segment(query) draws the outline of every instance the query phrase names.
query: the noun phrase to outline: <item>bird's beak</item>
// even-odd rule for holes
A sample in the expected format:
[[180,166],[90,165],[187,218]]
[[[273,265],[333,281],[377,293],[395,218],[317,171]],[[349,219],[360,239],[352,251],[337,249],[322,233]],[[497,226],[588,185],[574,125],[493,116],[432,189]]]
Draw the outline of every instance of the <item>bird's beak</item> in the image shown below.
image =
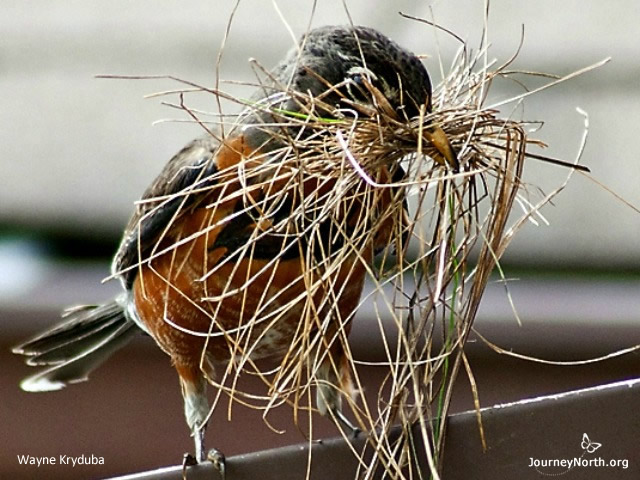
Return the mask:
[[459,166],[457,156],[452,147],[443,129],[438,126],[434,126],[423,130],[423,136],[436,148],[437,154],[432,158],[443,166],[447,164],[452,168],[457,171]]

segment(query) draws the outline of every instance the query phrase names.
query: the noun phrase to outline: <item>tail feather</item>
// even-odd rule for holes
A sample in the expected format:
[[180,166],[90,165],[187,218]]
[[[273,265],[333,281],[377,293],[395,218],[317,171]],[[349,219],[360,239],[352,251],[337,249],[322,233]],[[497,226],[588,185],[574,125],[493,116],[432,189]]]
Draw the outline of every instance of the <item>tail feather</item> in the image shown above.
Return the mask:
[[28,356],[27,364],[32,366],[45,365],[52,365],[61,363],[81,353],[88,348],[98,340],[105,337],[122,323],[123,312],[122,307],[115,302],[99,306],[84,306],[75,308],[65,313],[65,320],[61,323],[20,345],[13,348],[14,353]]
[[122,329],[123,325],[121,319],[114,319],[117,321],[112,321],[96,330],[78,337],[77,339],[69,338],[66,342],[35,354],[27,359],[26,363],[30,366],[34,366],[59,365],[92,350],[99,345],[103,345],[105,339],[110,339]]
[[26,391],[49,391],[62,389],[68,384],[87,380],[90,373],[129,341],[138,330],[135,324],[126,317],[123,306],[116,300],[103,305],[80,307],[68,312],[63,322],[22,344],[13,348],[13,352],[28,356],[27,365],[45,365],[50,367],[21,381],[21,388]]

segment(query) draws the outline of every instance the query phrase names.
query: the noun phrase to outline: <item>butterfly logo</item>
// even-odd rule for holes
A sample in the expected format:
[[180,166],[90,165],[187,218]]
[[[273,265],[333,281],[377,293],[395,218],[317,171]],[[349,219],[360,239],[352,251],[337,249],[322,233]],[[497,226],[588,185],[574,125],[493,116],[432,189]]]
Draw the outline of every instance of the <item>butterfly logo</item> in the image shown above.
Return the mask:
[[581,445],[582,449],[589,453],[593,453],[603,445],[600,443],[592,442],[586,433],[584,433],[582,439]]

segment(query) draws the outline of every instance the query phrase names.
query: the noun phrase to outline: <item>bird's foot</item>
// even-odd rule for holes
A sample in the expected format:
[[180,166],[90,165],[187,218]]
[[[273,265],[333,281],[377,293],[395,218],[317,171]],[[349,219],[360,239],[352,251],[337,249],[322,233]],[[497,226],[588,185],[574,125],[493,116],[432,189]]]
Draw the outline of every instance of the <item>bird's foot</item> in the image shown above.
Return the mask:
[[187,468],[198,464],[198,461],[195,456],[189,453],[185,453],[183,457],[182,468],[182,476],[183,480],[187,480]]
[[208,461],[210,461],[219,472],[222,480],[225,480],[226,466],[226,460],[224,454],[215,448],[214,448],[209,450],[206,457]]
[[341,425],[346,431],[348,437],[351,441],[355,440],[362,434],[362,430],[358,427],[353,424],[344,414],[341,410],[337,409],[333,413],[338,421]]
[[187,480],[187,471],[188,467],[194,466],[202,463],[206,461],[210,461],[219,473],[222,480],[225,480],[225,457],[223,453],[216,449],[210,449],[205,458],[198,461],[197,457],[189,453],[185,453],[183,457],[182,470],[182,476],[183,480]]

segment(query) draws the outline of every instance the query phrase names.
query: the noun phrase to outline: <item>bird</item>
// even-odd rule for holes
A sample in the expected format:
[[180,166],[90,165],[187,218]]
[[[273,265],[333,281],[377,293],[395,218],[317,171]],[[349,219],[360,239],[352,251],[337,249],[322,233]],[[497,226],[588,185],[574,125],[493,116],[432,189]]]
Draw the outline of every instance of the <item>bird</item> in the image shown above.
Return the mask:
[[[360,301],[367,266],[378,251],[390,242],[392,226],[387,220],[358,247],[359,251],[346,255],[339,269],[334,270],[331,284],[310,292],[302,279],[309,269],[308,254],[313,242],[308,236],[288,243],[273,225],[285,225],[288,217],[301,201],[291,190],[265,213],[267,186],[252,188],[238,172],[248,172],[247,178],[275,177],[278,165],[294,153],[286,149],[288,137],[298,135],[298,148],[304,148],[304,132],[284,132],[273,111],[295,116],[306,111],[300,96],[321,99],[316,115],[335,119],[337,110],[384,102],[396,117],[408,119],[433,111],[431,79],[421,59],[380,32],[366,26],[342,25],[318,27],[307,31],[268,76],[224,138],[208,133],[190,142],[169,160],[138,202],[113,259],[112,274],[122,284],[122,292],[112,300],[100,305],[74,307],[66,311],[61,322],[12,349],[14,353],[26,356],[28,365],[45,368],[22,381],[21,388],[27,391],[52,391],[89,378],[89,374],[141,331],[149,335],[170,358],[178,376],[184,403],[185,420],[194,439],[195,462],[205,461],[204,435],[209,412],[206,385],[231,363],[241,348],[228,335],[262,315],[270,320],[253,322],[251,333],[251,358],[283,358],[300,323],[304,300],[321,306],[329,295],[336,301],[330,314],[350,318]],[[317,372],[316,408],[356,433],[357,429],[341,411],[342,395],[350,389],[350,375],[340,343],[335,341]],[[434,161],[446,168],[457,169],[457,158],[443,130],[435,125],[425,128],[424,137],[435,149]],[[342,246],[335,239],[334,223],[322,220],[315,231],[325,251],[335,251]],[[379,178],[391,183],[405,174],[400,165],[382,165]],[[348,225],[365,205],[355,202],[341,214]],[[313,193],[332,186],[320,186],[311,178],[301,178],[302,189]],[[279,189],[277,180],[267,178],[268,188]],[[382,195],[381,203],[394,201],[390,195]]]

